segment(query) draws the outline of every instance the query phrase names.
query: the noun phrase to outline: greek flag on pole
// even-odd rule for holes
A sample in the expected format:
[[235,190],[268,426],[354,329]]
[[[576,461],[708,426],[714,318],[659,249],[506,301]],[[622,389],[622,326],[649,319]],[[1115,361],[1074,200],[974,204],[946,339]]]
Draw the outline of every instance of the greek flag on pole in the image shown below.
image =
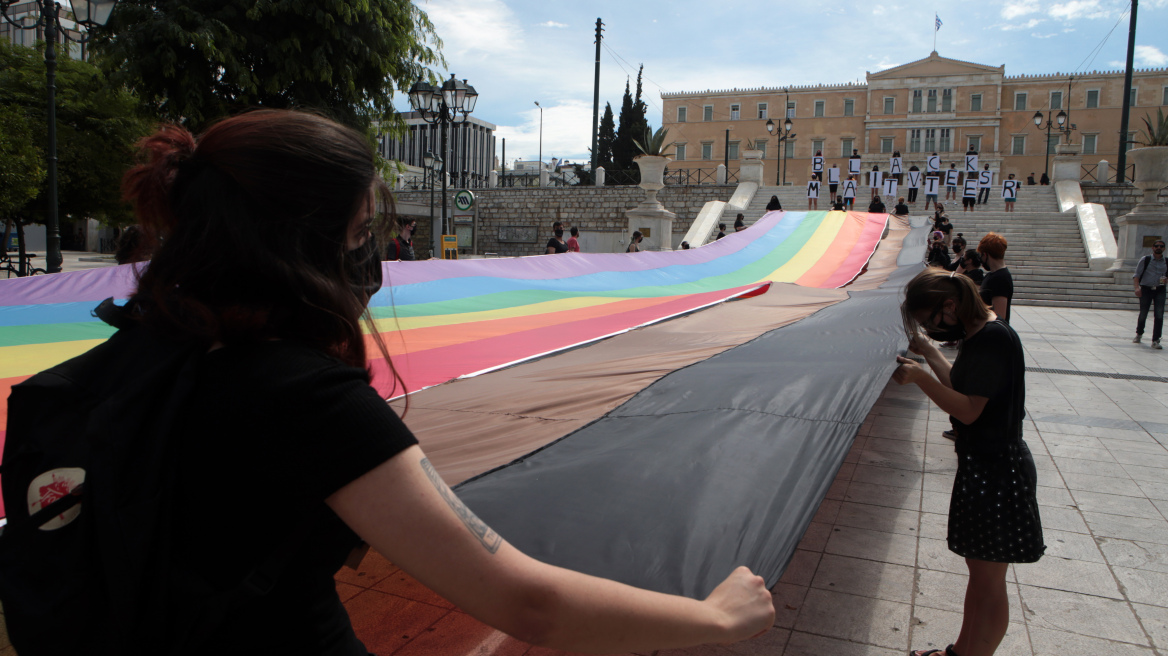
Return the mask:
[[939,15],[935,14],[935,31],[939,30],[942,25],[942,21],[939,17]]

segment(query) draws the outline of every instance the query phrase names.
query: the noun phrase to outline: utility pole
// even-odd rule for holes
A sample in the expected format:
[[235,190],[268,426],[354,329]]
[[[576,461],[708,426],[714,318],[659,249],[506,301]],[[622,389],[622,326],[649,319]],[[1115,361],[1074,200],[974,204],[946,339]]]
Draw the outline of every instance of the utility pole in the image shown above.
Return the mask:
[[1126,65],[1124,81],[1121,120],[1119,142],[1119,152],[1116,176],[1116,182],[1121,183],[1125,182],[1128,140],[1128,132],[1130,108],[1130,91],[1132,83],[1138,0],[1131,0],[1131,7]]
[[591,160],[590,164],[594,181],[596,179],[598,138],[600,65],[601,51],[601,44],[603,28],[602,20],[598,17],[596,23],[594,89],[594,101],[592,131],[591,148]]

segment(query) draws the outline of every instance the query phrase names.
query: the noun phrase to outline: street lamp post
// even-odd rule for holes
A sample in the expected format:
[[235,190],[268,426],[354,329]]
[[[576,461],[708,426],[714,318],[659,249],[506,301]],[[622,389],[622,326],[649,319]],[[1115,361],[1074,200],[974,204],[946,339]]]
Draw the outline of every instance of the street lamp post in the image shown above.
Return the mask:
[[539,142],[539,169],[541,172],[543,168],[542,155],[542,123],[543,109],[539,102],[535,100],[534,104],[539,108],[540,112]]
[[432,230],[434,223],[434,192],[435,188],[434,179],[435,172],[439,165],[443,163],[441,158],[437,156],[431,151],[426,151],[423,158],[425,168],[429,176],[430,204],[429,216]]
[[1048,110],[1046,117],[1041,110],[1036,112],[1033,118],[1034,124],[1041,130],[1044,126],[1044,120],[1045,118],[1046,137],[1044,169],[1044,175],[1049,179],[1049,152],[1051,129],[1057,124],[1057,129],[1059,133],[1065,134],[1069,137],[1071,131],[1074,127],[1065,127],[1068,116],[1066,112],[1061,109],[1052,121],[1050,114],[1052,110]]
[[452,123],[465,123],[474,109],[478,95],[474,88],[468,84],[466,80],[458,81],[452,73],[450,79],[446,80],[440,87],[436,87],[421,79],[412,86],[408,93],[411,106],[426,123],[441,125],[441,152],[437,160],[441,165],[442,187],[442,214],[440,222],[432,219],[433,245],[435,253],[442,253],[442,235],[446,232],[447,210],[447,160],[449,159],[447,149],[447,128]]
[[[780,150],[779,168],[776,172],[776,185],[785,186],[785,143],[789,140],[794,139],[797,135],[791,132],[793,128],[793,123],[789,117],[784,119],[782,132],[777,139],[777,146]],[[775,134],[776,127],[772,119],[768,119],[766,125],[768,134]]]
[[[16,4],[23,4],[23,0],[0,0],[0,16],[17,29],[31,30],[43,27],[45,34],[45,59],[46,65],[48,142],[46,152],[48,199],[46,221],[47,241],[46,268],[48,273],[60,272],[62,262],[58,208],[57,145],[55,99],[55,82],[57,63],[56,47],[60,32],[60,14],[61,4],[52,0],[38,0],[34,3],[40,15],[32,25],[22,25],[9,16],[9,10]],[[117,0],[69,0],[76,21],[86,28],[86,33],[79,39],[71,39],[66,32],[65,38],[80,43],[88,42],[94,28],[105,25],[108,20]]]

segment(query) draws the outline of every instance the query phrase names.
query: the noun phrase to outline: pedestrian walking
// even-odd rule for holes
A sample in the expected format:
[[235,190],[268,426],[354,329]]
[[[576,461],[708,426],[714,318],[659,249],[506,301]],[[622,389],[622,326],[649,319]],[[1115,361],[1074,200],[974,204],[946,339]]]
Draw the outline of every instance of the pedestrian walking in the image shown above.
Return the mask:
[[1151,348],[1159,350],[1163,348],[1160,343],[1162,337],[1166,291],[1168,283],[1168,262],[1165,258],[1165,241],[1159,239],[1153,243],[1152,254],[1143,256],[1137,263],[1133,278],[1134,292],[1139,300],[1140,306],[1135,337],[1132,343],[1141,343],[1149,310],[1154,304],[1153,325]]

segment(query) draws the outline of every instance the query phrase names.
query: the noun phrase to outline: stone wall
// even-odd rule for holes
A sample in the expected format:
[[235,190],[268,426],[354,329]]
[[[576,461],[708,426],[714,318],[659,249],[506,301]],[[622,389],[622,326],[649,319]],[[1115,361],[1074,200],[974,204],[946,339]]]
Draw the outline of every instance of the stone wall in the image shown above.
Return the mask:
[[[1118,234],[1115,219],[1130,212],[1142,197],[1142,192],[1129,183],[1119,184],[1112,183],[1080,182],[1081,187],[1085,202],[1101,204],[1106,208],[1113,232]],[[1168,202],[1168,187],[1160,191],[1160,202]]]
[[[551,223],[558,220],[564,223],[566,232],[572,225],[580,229],[582,249],[588,252],[622,252],[628,238],[625,211],[638,205],[645,196],[644,190],[630,186],[520,189],[484,189],[475,191],[479,224],[477,253],[492,253],[501,256],[517,256],[542,254],[551,235]],[[677,214],[673,227],[673,243],[677,245],[705,203],[712,200],[728,201],[735,189],[734,185],[667,187],[658,192],[658,198],[666,209]],[[419,257],[428,257],[430,248],[429,217],[419,216],[419,230],[414,241]],[[429,191],[407,191],[394,194],[398,201],[429,205]],[[447,202],[453,206],[453,189]],[[439,207],[442,199],[438,196],[435,205]]]

